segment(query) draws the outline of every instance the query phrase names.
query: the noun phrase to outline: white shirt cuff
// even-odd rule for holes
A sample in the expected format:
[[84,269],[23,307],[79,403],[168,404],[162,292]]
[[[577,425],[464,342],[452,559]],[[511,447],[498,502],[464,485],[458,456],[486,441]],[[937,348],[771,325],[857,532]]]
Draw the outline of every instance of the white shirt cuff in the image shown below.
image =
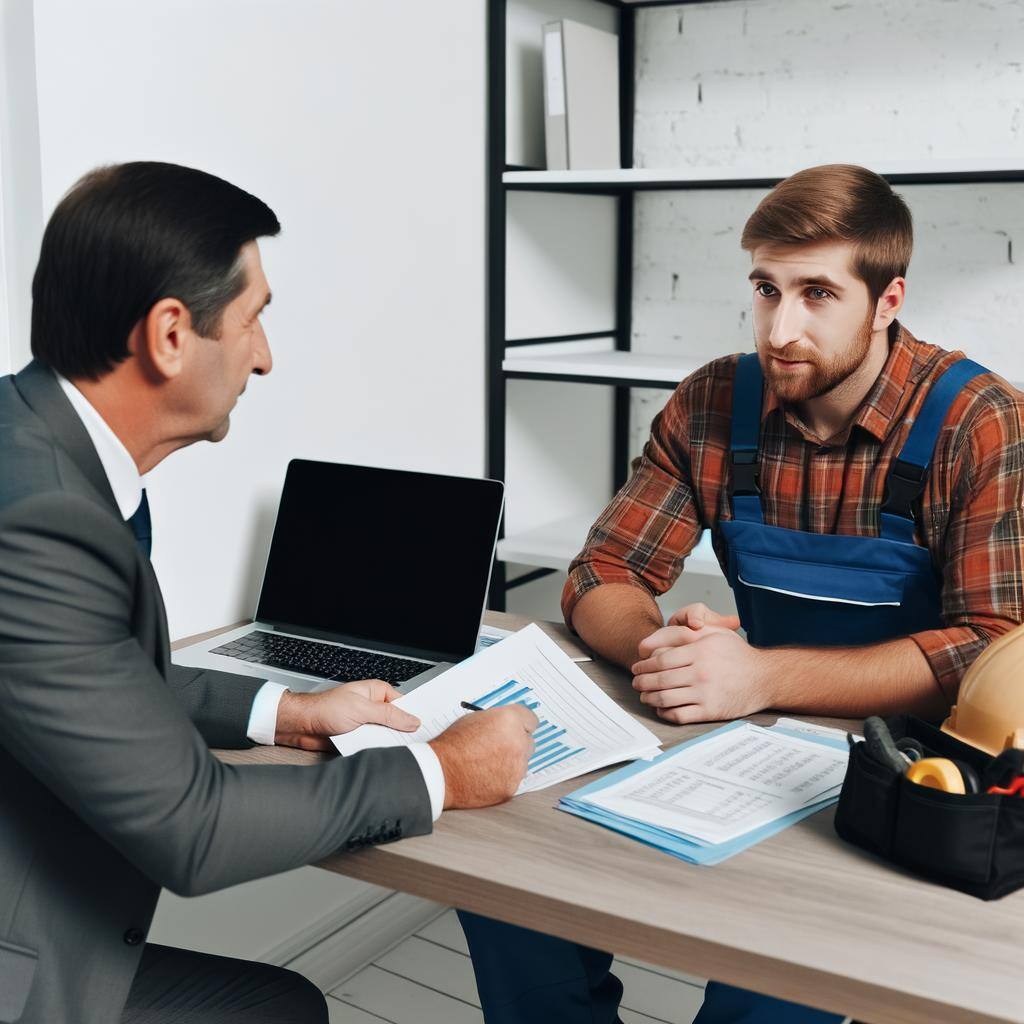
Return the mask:
[[[256,694],[250,714],[247,730],[247,737],[256,744],[275,745],[277,714],[281,696],[289,689],[282,684],[267,681]],[[443,770],[435,753],[427,743],[412,743],[409,747],[419,765],[430,799],[432,820],[436,821],[440,816],[444,807],[445,785]]]
[[439,759],[428,743],[422,742],[410,743],[409,748],[418,762],[430,797],[432,820],[437,821],[443,811],[445,795],[445,782],[442,768]]
[[281,697],[288,689],[285,685],[267,680],[257,693],[253,701],[247,728],[247,737],[255,743],[265,745],[275,745],[278,709]]

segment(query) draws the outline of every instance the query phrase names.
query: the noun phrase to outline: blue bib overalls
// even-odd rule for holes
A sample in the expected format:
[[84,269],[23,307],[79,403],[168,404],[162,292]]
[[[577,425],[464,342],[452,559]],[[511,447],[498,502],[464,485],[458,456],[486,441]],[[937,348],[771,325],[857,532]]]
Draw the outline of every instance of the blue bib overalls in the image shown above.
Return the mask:
[[[765,525],[757,482],[763,379],[757,355],[745,355],[739,359],[733,397],[730,491],[732,517],[717,527],[728,552],[727,575],[748,640],[755,646],[813,646],[870,644],[941,626],[940,580],[927,548],[914,544],[914,505],[923,493],[936,441],[950,406],[964,384],[985,369],[966,359],[953,364],[934,382],[888,478],[878,537],[815,534]],[[622,987],[609,972],[612,956],[577,944],[461,911],[459,915],[470,947],[487,1024],[614,1024]],[[710,981],[696,1024],[836,1024],[841,1016]]]
[[[875,643],[941,627],[941,581],[927,548],[914,544],[913,506],[924,490],[935,444],[950,407],[963,385],[986,369],[967,359],[952,364],[933,384],[887,479],[878,537],[814,534],[764,524],[757,479],[763,377],[756,353],[739,359],[733,397],[730,449],[732,520],[720,522],[719,529],[728,551],[727,575],[747,638],[753,646],[849,646]],[[695,1024],[822,1024],[841,1021],[843,1017],[712,982]]]

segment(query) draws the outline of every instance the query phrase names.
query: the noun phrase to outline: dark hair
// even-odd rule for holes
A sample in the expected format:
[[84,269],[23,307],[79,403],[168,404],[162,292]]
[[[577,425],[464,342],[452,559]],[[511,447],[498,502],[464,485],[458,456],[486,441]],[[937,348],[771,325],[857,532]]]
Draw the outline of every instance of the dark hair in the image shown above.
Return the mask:
[[800,171],[779,183],[763,199],[747,222],[741,238],[742,249],[749,251],[763,243],[800,245],[826,241],[844,241],[854,244],[852,272],[866,283],[872,300],[876,302],[893,278],[905,276],[912,252],[913,234],[911,214],[904,201],[880,175],[857,165],[834,164],[815,167]]
[[281,229],[277,217],[263,201],[214,175],[186,167],[157,162],[134,162],[97,168],[83,176],[61,200],[46,226],[32,288],[31,346],[33,355],[67,378],[99,378],[128,356],[128,338],[133,328],[161,298],[176,297],[189,309],[194,331],[209,338],[219,336],[223,310],[247,285],[240,259],[241,246],[259,237],[276,235]]

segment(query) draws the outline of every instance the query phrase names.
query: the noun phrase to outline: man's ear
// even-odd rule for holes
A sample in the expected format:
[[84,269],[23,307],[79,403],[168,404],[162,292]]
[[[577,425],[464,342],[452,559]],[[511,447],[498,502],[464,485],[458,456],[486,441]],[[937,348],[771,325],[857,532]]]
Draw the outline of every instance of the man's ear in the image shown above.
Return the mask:
[[175,298],[163,298],[153,305],[147,314],[134,328],[129,339],[129,349],[138,357],[141,368],[145,374],[156,380],[169,380],[178,376],[183,370],[187,344],[192,333],[190,312],[182,302]]
[[898,314],[904,302],[906,285],[905,277],[896,277],[889,284],[883,292],[876,304],[874,320],[872,326],[873,331],[886,330]]

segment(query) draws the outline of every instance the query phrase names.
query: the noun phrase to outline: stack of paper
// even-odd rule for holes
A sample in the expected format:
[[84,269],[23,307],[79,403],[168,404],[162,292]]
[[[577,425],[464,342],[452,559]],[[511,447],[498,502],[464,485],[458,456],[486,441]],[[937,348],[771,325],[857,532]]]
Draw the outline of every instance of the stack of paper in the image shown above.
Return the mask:
[[376,725],[364,725],[349,733],[331,738],[338,750],[345,756],[370,747],[393,746],[433,739],[463,715],[475,713],[461,708],[462,700],[485,709],[519,703],[532,709],[540,722],[534,734],[535,744],[527,774],[517,792],[538,790],[599,768],[640,757],[655,757],[660,743],[654,734],[621,709],[534,623],[480,652],[396,700],[395,704],[420,718],[421,726],[415,733],[401,733]]
[[486,625],[482,625],[479,631],[477,645],[475,652],[476,654],[512,635],[512,631]]
[[738,721],[670,749],[648,764],[632,765],[569,794],[560,801],[559,808],[625,834],[694,864],[716,864],[837,800],[846,768],[848,748],[844,737],[787,728],[778,724],[768,729]]

